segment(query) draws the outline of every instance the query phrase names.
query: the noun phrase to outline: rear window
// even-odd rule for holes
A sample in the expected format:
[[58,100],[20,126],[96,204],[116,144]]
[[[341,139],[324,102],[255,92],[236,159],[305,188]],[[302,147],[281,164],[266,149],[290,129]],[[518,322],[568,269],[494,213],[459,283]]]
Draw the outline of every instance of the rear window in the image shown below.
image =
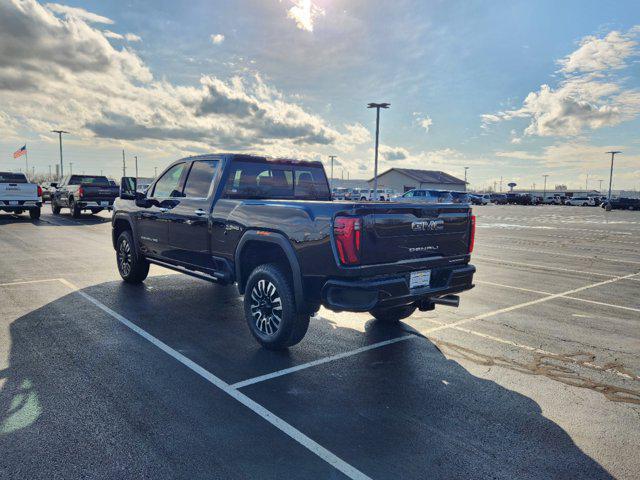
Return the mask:
[[310,165],[300,165],[283,163],[238,161],[231,164],[228,180],[225,186],[225,197],[230,198],[259,198],[329,200],[331,198],[325,173],[322,167]]
[[72,175],[69,180],[69,185],[74,185],[87,184],[99,186],[111,186],[109,181],[107,177],[103,176],[94,176],[76,175]]
[[24,174],[20,173],[0,172],[0,183],[28,183],[28,182]]

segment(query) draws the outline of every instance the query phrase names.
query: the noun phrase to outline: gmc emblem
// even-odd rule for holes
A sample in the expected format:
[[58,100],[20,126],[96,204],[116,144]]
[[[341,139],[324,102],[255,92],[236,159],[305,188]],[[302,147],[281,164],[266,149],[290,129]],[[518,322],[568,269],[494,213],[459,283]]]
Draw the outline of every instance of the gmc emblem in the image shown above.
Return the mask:
[[444,227],[444,220],[438,219],[439,220],[420,221],[416,222],[412,222],[411,227],[413,231],[431,231],[442,230]]

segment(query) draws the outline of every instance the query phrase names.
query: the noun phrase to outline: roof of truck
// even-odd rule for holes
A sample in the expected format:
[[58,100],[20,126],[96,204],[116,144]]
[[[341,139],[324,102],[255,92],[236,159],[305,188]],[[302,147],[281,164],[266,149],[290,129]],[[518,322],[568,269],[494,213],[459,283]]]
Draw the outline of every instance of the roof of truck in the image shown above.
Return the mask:
[[210,153],[182,158],[181,160],[186,160],[190,161],[199,160],[208,160],[225,158],[231,160],[266,162],[288,164],[294,164],[316,166],[323,166],[322,162],[313,160],[302,160],[286,158],[279,158],[248,154],[226,153]]

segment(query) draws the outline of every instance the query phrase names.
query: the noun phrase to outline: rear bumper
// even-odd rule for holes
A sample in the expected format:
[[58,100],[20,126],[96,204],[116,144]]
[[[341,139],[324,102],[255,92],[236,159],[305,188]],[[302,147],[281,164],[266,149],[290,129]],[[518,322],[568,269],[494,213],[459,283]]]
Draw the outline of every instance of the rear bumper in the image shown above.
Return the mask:
[[43,205],[41,201],[24,201],[20,200],[22,201],[17,201],[18,205],[9,204],[9,201],[0,201],[0,209],[7,212],[18,211],[24,211],[32,209],[39,208]]
[[476,268],[468,264],[460,267],[442,267],[432,269],[432,278],[430,287],[409,289],[409,273],[359,280],[328,280],[323,287],[321,292],[322,304],[329,309],[337,311],[369,311],[377,307],[389,307],[410,304],[450,294],[458,293],[475,287],[472,282]]
[[114,200],[83,200],[75,202],[81,209],[89,208],[105,208],[112,209],[113,207]]

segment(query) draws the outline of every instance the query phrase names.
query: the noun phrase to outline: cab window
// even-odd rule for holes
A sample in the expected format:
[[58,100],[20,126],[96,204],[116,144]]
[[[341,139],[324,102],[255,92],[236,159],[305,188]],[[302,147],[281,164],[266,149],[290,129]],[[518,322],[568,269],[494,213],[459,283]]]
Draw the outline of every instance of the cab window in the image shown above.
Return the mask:
[[178,189],[180,180],[186,163],[180,163],[175,165],[165,172],[162,176],[156,183],[154,187],[154,190],[151,196],[160,198],[177,197],[182,196]]
[[206,198],[208,197],[211,184],[217,170],[218,162],[217,160],[209,160],[205,161],[194,161],[186,181],[184,191],[184,196],[192,198]]

